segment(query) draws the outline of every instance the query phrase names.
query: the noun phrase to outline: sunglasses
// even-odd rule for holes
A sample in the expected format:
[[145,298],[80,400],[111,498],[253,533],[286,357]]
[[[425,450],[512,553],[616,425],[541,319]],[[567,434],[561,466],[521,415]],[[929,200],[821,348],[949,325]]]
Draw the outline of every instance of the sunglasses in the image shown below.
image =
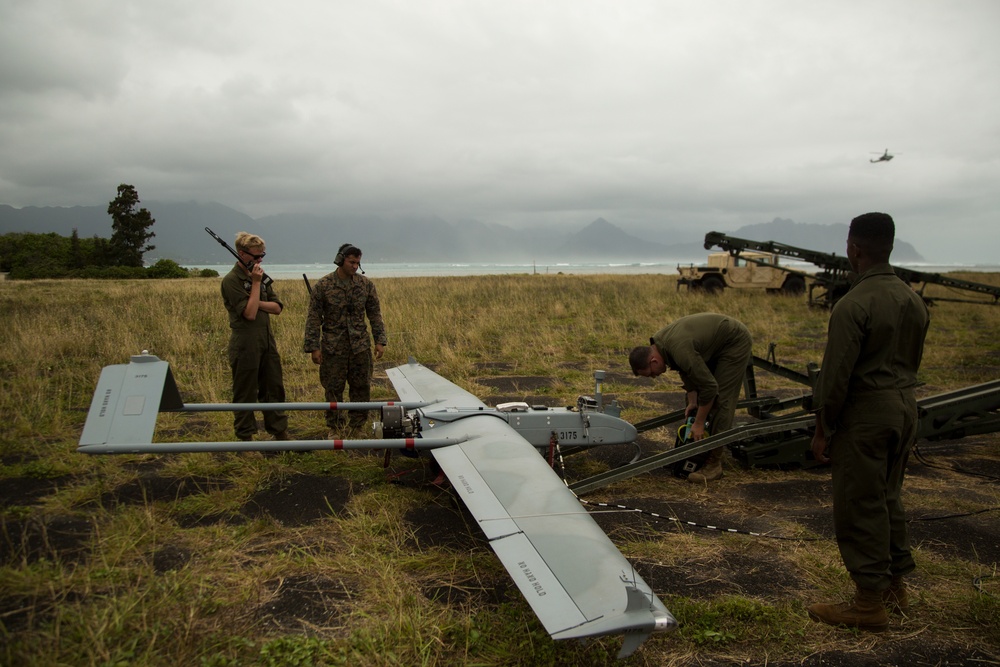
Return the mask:
[[266,252],[264,252],[260,254],[254,254],[244,250],[245,253],[254,259],[257,260],[264,258],[266,256]]

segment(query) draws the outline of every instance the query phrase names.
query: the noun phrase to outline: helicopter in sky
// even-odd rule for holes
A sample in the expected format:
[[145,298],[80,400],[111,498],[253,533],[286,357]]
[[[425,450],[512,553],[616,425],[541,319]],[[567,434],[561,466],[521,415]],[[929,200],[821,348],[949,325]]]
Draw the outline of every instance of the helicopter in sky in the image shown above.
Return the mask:
[[[893,159],[894,155],[890,154],[886,148],[884,152],[878,158],[874,159],[870,159],[870,163],[887,162]],[[872,153],[878,155],[877,151]]]

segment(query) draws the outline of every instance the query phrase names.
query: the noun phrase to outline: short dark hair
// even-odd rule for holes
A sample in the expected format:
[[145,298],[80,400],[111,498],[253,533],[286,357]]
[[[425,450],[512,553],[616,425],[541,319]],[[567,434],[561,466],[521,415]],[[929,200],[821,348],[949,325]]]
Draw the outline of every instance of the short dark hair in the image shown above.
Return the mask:
[[356,256],[360,258],[362,255],[362,251],[351,243],[345,243],[340,246],[334,259],[334,264],[339,267],[343,265],[346,257],[351,256]]
[[876,258],[887,259],[893,248],[895,228],[893,219],[889,214],[878,212],[869,212],[856,217],[851,222],[849,229],[849,238],[858,245],[866,252]]
[[629,355],[629,362],[634,374],[639,376],[639,372],[649,369],[652,351],[651,346],[645,345],[643,346],[638,346],[632,349]]

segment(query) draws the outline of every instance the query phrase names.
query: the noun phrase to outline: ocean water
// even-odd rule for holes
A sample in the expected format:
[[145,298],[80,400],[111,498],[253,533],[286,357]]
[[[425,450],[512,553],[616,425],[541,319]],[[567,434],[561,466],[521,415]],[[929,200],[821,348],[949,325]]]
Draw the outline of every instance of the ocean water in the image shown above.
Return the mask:
[[[704,257],[691,260],[679,260],[657,263],[554,263],[550,264],[534,263],[362,263],[362,268],[369,278],[468,276],[516,274],[608,274],[619,275],[652,274],[677,275],[677,265],[704,264]],[[304,274],[311,281],[322,277],[336,268],[333,264],[270,264],[265,262],[264,267],[267,274],[275,279],[301,279]],[[929,264],[900,264],[915,270],[936,273],[945,273],[953,271],[1000,273],[1000,265],[953,265]],[[813,264],[787,262],[786,266],[811,273],[819,269]],[[213,269],[223,274],[232,269],[232,264],[200,266],[196,267]]]
[[[525,264],[459,263],[372,263],[362,262],[362,268],[368,278],[468,276],[518,274],[677,274],[677,263],[581,263]],[[275,279],[301,279],[303,274],[311,280],[320,278],[336,269],[333,264],[269,264],[264,262],[265,273]],[[232,269],[232,264],[197,267],[213,269],[223,274]]]

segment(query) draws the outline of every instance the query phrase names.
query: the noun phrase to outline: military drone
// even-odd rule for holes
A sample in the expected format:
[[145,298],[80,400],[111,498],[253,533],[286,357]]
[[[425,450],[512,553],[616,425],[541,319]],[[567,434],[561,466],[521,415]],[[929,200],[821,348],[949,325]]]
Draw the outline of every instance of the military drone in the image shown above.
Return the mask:
[[[491,408],[466,391],[413,360],[386,371],[399,397],[399,402],[183,404],[168,363],[146,353],[133,356],[129,364],[105,366],[101,374],[78,446],[79,453],[98,454],[375,449],[429,452],[489,540],[490,545],[545,628],[555,640],[620,634],[625,637],[618,657],[632,654],[652,633],[675,628],[678,622],[588,513],[538,450],[557,440],[573,447],[635,443],[637,428],[618,417],[618,405],[603,406],[599,387],[604,373],[598,370],[596,397],[581,397],[575,406],[560,408],[511,403]],[[153,442],[158,412],[277,410],[381,410],[375,438],[368,440],[312,440],[229,442]]]

